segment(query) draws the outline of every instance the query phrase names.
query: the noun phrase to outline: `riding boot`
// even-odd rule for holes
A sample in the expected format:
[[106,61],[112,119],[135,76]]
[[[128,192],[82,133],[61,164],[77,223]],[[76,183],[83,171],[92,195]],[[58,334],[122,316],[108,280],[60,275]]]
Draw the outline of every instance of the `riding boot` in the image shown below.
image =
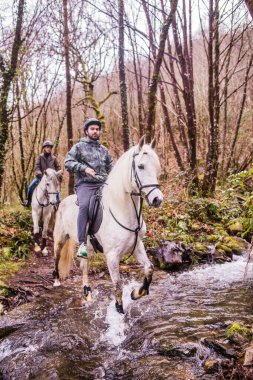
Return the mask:
[[32,192],[31,191],[27,194],[27,198],[24,203],[21,204],[25,207],[30,207],[31,205],[31,198]]

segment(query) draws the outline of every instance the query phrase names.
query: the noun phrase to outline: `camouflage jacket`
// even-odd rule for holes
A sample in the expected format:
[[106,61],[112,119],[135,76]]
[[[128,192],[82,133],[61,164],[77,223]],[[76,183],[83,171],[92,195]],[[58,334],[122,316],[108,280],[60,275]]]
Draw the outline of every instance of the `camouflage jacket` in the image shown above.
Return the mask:
[[[112,168],[112,159],[106,147],[103,146],[99,141],[95,141],[88,138],[82,138],[78,143],[74,145],[68,153],[64,163],[66,169],[70,172],[75,172],[75,185],[77,186],[83,183],[104,183],[108,175]],[[96,172],[96,176],[93,177],[85,173],[85,169],[88,167],[92,168]]]

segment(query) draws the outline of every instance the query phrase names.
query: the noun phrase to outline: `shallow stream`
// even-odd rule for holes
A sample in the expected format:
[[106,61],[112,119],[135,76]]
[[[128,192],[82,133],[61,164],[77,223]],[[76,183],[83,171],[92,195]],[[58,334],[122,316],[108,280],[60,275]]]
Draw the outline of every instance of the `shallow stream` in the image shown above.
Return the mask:
[[[55,289],[31,303],[23,305],[0,318],[0,379],[8,380],[45,379],[88,379],[124,380],[201,379],[211,379],[216,378],[205,374],[203,367],[204,360],[212,354],[212,350],[202,339],[210,339],[220,330],[225,331],[226,326],[236,321],[252,325],[253,301],[253,271],[252,264],[248,265],[247,275],[245,276],[246,261],[241,257],[237,257],[233,262],[220,265],[209,265],[179,273],[155,272],[149,295],[138,301],[131,301],[130,296],[131,291],[137,284],[136,279],[125,279],[124,294],[125,316],[116,313],[110,280],[100,279],[93,284],[93,303],[81,307],[80,298],[79,278],[66,281],[62,288]],[[227,355],[233,356],[233,352],[228,350]]]

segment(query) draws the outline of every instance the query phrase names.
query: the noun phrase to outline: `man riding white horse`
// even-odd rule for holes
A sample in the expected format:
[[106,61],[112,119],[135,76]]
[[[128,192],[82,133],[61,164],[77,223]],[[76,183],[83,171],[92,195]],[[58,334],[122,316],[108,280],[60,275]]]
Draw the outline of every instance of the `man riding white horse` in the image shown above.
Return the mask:
[[84,124],[84,132],[87,138],[82,138],[79,142],[72,147],[65,160],[65,168],[70,172],[75,172],[75,190],[77,195],[79,207],[79,212],[77,222],[79,249],[78,247],[77,257],[82,258],[88,258],[87,245],[87,231],[90,199],[106,181],[108,175],[112,168],[112,159],[106,147],[103,146],[99,141],[101,134],[101,123],[98,119],[90,118]]
[[[25,207],[29,207],[31,205],[32,195],[34,190],[41,180],[42,177],[44,172],[48,169],[52,169],[56,171],[60,171],[61,167],[57,159],[52,153],[53,143],[49,140],[47,140],[43,142],[42,147],[42,154],[40,154],[36,161],[35,168],[36,178],[32,181],[28,187],[26,196],[26,200],[24,204]],[[60,201],[59,194],[58,195],[58,201]]]

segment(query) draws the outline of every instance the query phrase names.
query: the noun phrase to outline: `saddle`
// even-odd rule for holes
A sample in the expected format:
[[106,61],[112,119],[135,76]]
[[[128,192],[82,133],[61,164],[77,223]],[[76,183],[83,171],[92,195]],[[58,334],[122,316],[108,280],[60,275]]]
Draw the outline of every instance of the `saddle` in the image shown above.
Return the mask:
[[88,233],[90,236],[95,235],[99,229],[101,225],[103,217],[103,210],[101,202],[101,198],[100,194],[97,193],[91,197],[89,205],[89,222]]
[[90,237],[90,242],[92,245],[95,252],[99,251],[103,254],[103,248],[95,236],[95,234],[99,229],[101,225],[103,217],[103,210],[101,200],[101,193],[97,192],[94,196],[91,197],[89,207],[89,219],[88,234]]

